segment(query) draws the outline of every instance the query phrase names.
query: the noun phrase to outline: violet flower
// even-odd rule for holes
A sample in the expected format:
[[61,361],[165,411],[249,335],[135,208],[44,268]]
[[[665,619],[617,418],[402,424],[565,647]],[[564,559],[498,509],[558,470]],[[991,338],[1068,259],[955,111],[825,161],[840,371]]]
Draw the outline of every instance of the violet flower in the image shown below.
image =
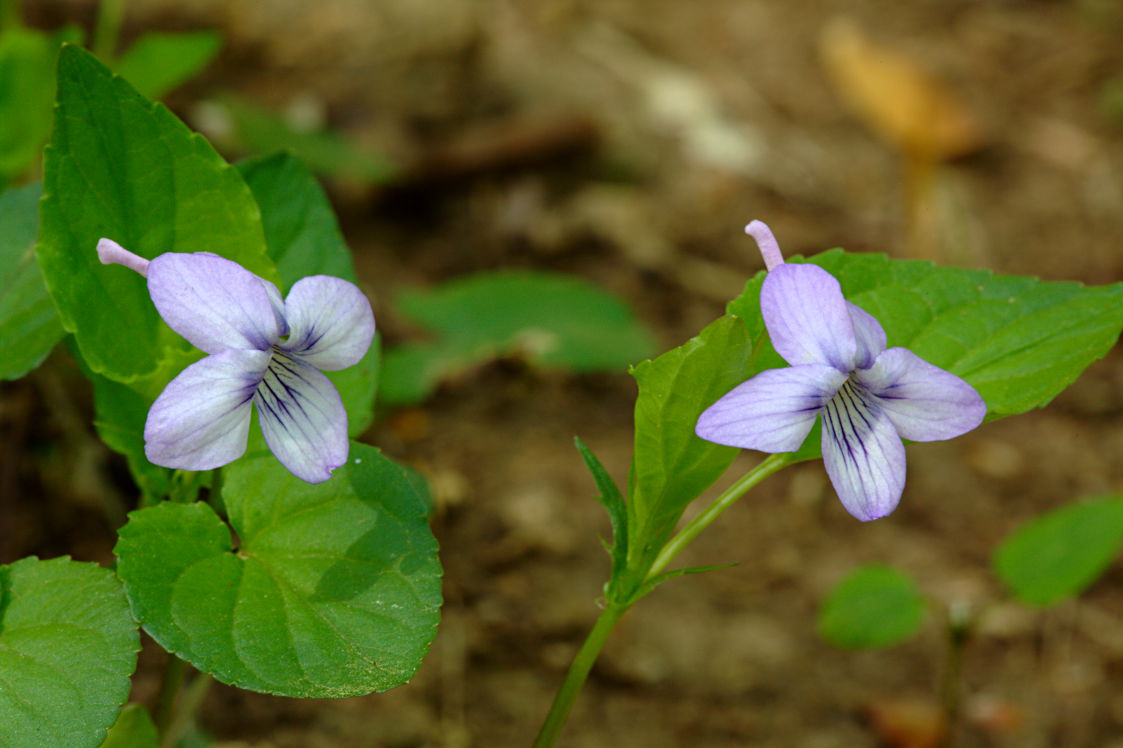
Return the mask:
[[764,223],[755,220],[745,228],[759,245],[769,271],[761,288],[761,313],[775,350],[792,366],[763,371],[732,390],[701,414],[696,426],[697,436],[716,443],[773,453],[797,451],[821,414],[823,423],[821,447],[825,468],[845,509],[864,522],[886,516],[897,507],[905,484],[906,464],[903,440],[932,441],[952,438],[978,427],[987,412],[985,402],[966,381],[928,363],[903,347],[886,348],[886,334],[876,318],[844,299],[838,280],[814,264],[785,264],[772,233]]
[[232,462],[246,451],[252,404],[256,404],[264,439],[278,460],[296,476],[312,484],[326,481],[348,456],[347,416],[336,388],[320,370],[341,370],[359,362],[371,344],[376,324],[366,296],[351,282],[328,276],[311,276],[295,282],[284,302],[276,286],[233,262],[211,253],[165,253],[149,261],[103,238],[96,247],[102,264],[121,264],[147,277],[148,291],[160,316],[173,330],[209,355],[187,367],[167,385],[149,410],[144,432],[146,457],[154,464],[186,470],[207,470]]

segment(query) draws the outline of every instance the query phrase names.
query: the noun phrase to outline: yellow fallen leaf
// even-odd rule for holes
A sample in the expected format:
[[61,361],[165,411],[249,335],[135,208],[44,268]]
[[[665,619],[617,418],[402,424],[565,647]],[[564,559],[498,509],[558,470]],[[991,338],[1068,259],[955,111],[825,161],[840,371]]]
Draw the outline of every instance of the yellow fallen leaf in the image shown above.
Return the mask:
[[820,52],[823,63],[838,94],[847,104],[879,137],[898,150],[914,158],[937,161],[976,151],[983,145],[984,136],[980,122],[945,84],[904,54],[874,42],[865,36],[857,26],[848,20],[838,19],[827,25],[820,36]]

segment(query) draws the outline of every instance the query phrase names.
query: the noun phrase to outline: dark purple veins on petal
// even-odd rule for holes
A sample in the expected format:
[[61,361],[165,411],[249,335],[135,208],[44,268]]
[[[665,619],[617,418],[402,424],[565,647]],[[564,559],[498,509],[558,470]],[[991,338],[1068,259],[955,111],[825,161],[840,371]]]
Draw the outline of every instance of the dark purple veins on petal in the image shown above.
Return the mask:
[[833,427],[832,432],[841,438],[840,445],[855,464],[860,453],[868,469],[869,454],[863,440],[863,435],[870,434],[874,428],[869,417],[869,405],[864,398],[864,390],[848,380],[834,397],[823,407],[823,417],[829,421]]
[[287,433],[292,433],[292,427],[296,426],[295,410],[304,414],[306,407],[311,405],[302,389],[309,389],[314,386],[304,378],[288,355],[274,349],[272,359],[256,394],[259,406],[274,416],[278,425]]
[[278,423],[285,431],[289,431],[290,404],[299,408],[300,393],[292,386],[280,378],[279,372],[285,372],[299,380],[299,376],[287,363],[282,357],[275,352],[259,388],[260,400],[260,405],[276,417]]
[[324,333],[314,325],[304,332],[299,342],[293,341],[289,342],[289,350],[296,353],[306,351],[314,347],[322,338]]

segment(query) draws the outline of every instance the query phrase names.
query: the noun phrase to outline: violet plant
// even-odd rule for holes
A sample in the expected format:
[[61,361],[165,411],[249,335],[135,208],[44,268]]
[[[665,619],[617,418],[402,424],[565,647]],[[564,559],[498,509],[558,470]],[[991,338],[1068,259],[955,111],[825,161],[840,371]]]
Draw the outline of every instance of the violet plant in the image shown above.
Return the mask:
[[[198,135],[77,46],[60,51],[53,134],[44,158],[42,196],[34,184],[0,193],[0,270],[24,279],[0,312],[4,352],[35,348],[12,377],[36,366],[65,331],[68,346],[93,384],[98,434],[126,458],[142,497],[118,533],[114,569],[70,560],[25,558],[0,568],[0,668],[19,688],[0,690],[0,744],[25,746],[174,745],[211,678],[243,689],[293,697],[337,698],[382,691],[410,681],[438,629],[441,572],[423,480],[355,438],[370,424],[380,364],[374,320],[325,197],[301,162],[282,154],[229,165]],[[553,745],[591,668],[617,622],[636,602],[669,579],[713,568],[673,568],[677,556],[733,503],[783,466],[820,457],[846,509],[863,521],[885,516],[907,492],[903,442],[952,438],[990,420],[1044,406],[1114,344],[1123,324],[1123,285],[1087,287],[833,251],[783,262],[769,231],[753,223],[768,264],[698,337],[630,370],[638,384],[634,452],[626,491],[621,490],[584,442],[577,443],[611,518],[610,571],[599,618],[571,665],[536,743]],[[158,706],[151,721],[144,709],[127,705],[141,627],[169,656]],[[770,453],[680,526],[685,509],[725,474],[740,447]],[[38,266],[21,264],[33,243]]]
[[[297,697],[344,697],[395,688],[412,678],[437,630],[441,573],[424,480],[371,447],[352,440],[372,422],[379,354],[373,315],[324,194],[307,169],[289,155],[267,156],[230,165],[172,115],[76,46],[64,46],[59,55],[53,135],[44,155],[43,182],[0,193],[0,246],[6,277],[19,281],[0,311],[3,351],[34,350],[20,365],[33,369],[62,336],[94,386],[95,427],[106,444],[125,456],[142,496],[119,532],[114,569],[72,560],[25,558],[0,568],[0,668],[17,688],[0,688],[0,744],[26,746],[175,745],[191,727],[192,714],[212,680],[266,693]],[[169,654],[154,712],[125,704],[136,665],[140,626]]]
[[[996,276],[986,271],[940,268],[926,262],[891,260],[881,255],[852,255],[836,250],[786,264],[766,225],[754,220],[745,230],[758,241],[766,266],[727,307],[727,313],[686,344],[631,369],[639,387],[635,416],[635,443],[626,497],[585,444],[577,442],[612,520],[611,569],[599,618],[574,658],[535,742],[537,748],[554,745],[589,673],[617,622],[638,600],[669,579],[719,567],[668,568],[681,551],[729,507],[770,474],[797,462],[820,457],[843,506],[859,520],[869,521],[892,513],[905,489],[904,440],[928,441],[952,438],[991,420],[1044,406],[1114,344],[1123,326],[1123,284],[1090,288],[1073,283],[1048,283],[1029,278]],[[773,453],[730,484],[684,525],[678,526],[685,509],[723,475],[735,456],[734,446]]]
[[[43,180],[0,193],[0,275],[12,290],[0,300],[0,376],[13,379],[35,369],[62,338],[93,386],[96,431],[109,447],[124,455],[140,492],[139,506],[119,529],[113,569],[70,560],[25,558],[0,568],[0,669],[20,687],[0,689],[0,744],[25,746],[174,745],[191,729],[192,715],[213,679],[259,693],[338,699],[404,685],[418,668],[436,632],[441,596],[436,542],[428,525],[429,497],[421,476],[354,439],[370,425],[381,366],[374,318],[324,193],[303,163],[288,154],[269,155],[229,165],[200,137],[75,45],[59,52],[53,136],[44,156]],[[651,340],[622,304],[598,290],[563,277],[486,278],[489,296],[515,307],[542,300],[542,291],[587,305],[586,316],[522,316],[522,326],[465,330],[437,357],[445,366],[513,350],[532,338],[545,364],[601,368],[647,354]],[[159,695],[152,713],[139,704],[127,704],[142,629],[169,654]],[[617,331],[595,356],[578,349],[604,319]]]

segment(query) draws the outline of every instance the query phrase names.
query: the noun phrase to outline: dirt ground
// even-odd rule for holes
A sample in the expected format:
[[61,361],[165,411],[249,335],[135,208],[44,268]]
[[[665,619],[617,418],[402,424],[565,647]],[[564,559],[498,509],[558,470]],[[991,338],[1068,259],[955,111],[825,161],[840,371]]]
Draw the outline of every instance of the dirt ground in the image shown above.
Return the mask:
[[[328,182],[381,328],[390,342],[415,333],[392,313],[392,299],[403,289],[497,267],[533,267],[579,274],[625,298],[668,349],[715,317],[762,262],[740,228],[753,217],[769,222],[789,255],[840,246],[1058,280],[1109,283],[1123,278],[1123,6],[1113,0],[1021,1],[632,0],[322,0],[318,3],[132,0],[125,36],[152,29],[219,28],[225,50],[208,72],[168,100],[190,122],[199,102],[225,88],[278,108],[309,101],[336,128],[403,165],[398,179],[379,189]],[[909,480],[900,509],[888,519],[862,525],[843,512],[818,462],[797,466],[769,479],[700,538],[683,563],[739,565],[666,584],[631,611],[613,635],[573,714],[562,744],[581,748],[922,746],[945,662],[947,609],[983,612],[963,664],[963,724],[954,739],[958,747],[1123,747],[1123,568],[1118,563],[1078,600],[1041,613],[1006,601],[988,563],[996,543],[1025,519],[1079,497],[1123,489],[1123,355],[1115,350],[1045,410],[991,424],[955,441],[909,447]],[[576,375],[540,372],[513,360],[490,365],[450,382],[421,407],[385,414],[364,439],[427,473],[438,500],[434,523],[445,569],[445,609],[434,648],[413,683],[385,694],[338,701],[296,701],[214,687],[203,708],[202,724],[222,744],[285,748],[361,746],[462,748],[529,745],[570,660],[594,619],[609,560],[600,543],[609,525],[571,440],[579,434],[622,483],[629,463],[634,386],[626,374]],[[115,518],[129,505],[124,467],[92,438],[88,391],[63,355],[30,378],[0,388],[8,466],[2,474],[4,563],[28,554],[110,561]],[[844,15],[875,46],[904,54],[945,82],[978,126],[971,153],[938,165],[918,195],[902,155],[849,111],[822,62],[823,32]],[[814,616],[826,591],[857,564],[889,563],[914,574],[933,606],[920,636],[885,652],[842,652],[818,639]],[[29,0],[25,13],[39,25],[92,18],[90,2]],[[134,696],[151,699],[160,652],[147,648]],[[746,452],[718,489],[760,458]],[[884,725],[895,718],[917,725],[892,738]]]

